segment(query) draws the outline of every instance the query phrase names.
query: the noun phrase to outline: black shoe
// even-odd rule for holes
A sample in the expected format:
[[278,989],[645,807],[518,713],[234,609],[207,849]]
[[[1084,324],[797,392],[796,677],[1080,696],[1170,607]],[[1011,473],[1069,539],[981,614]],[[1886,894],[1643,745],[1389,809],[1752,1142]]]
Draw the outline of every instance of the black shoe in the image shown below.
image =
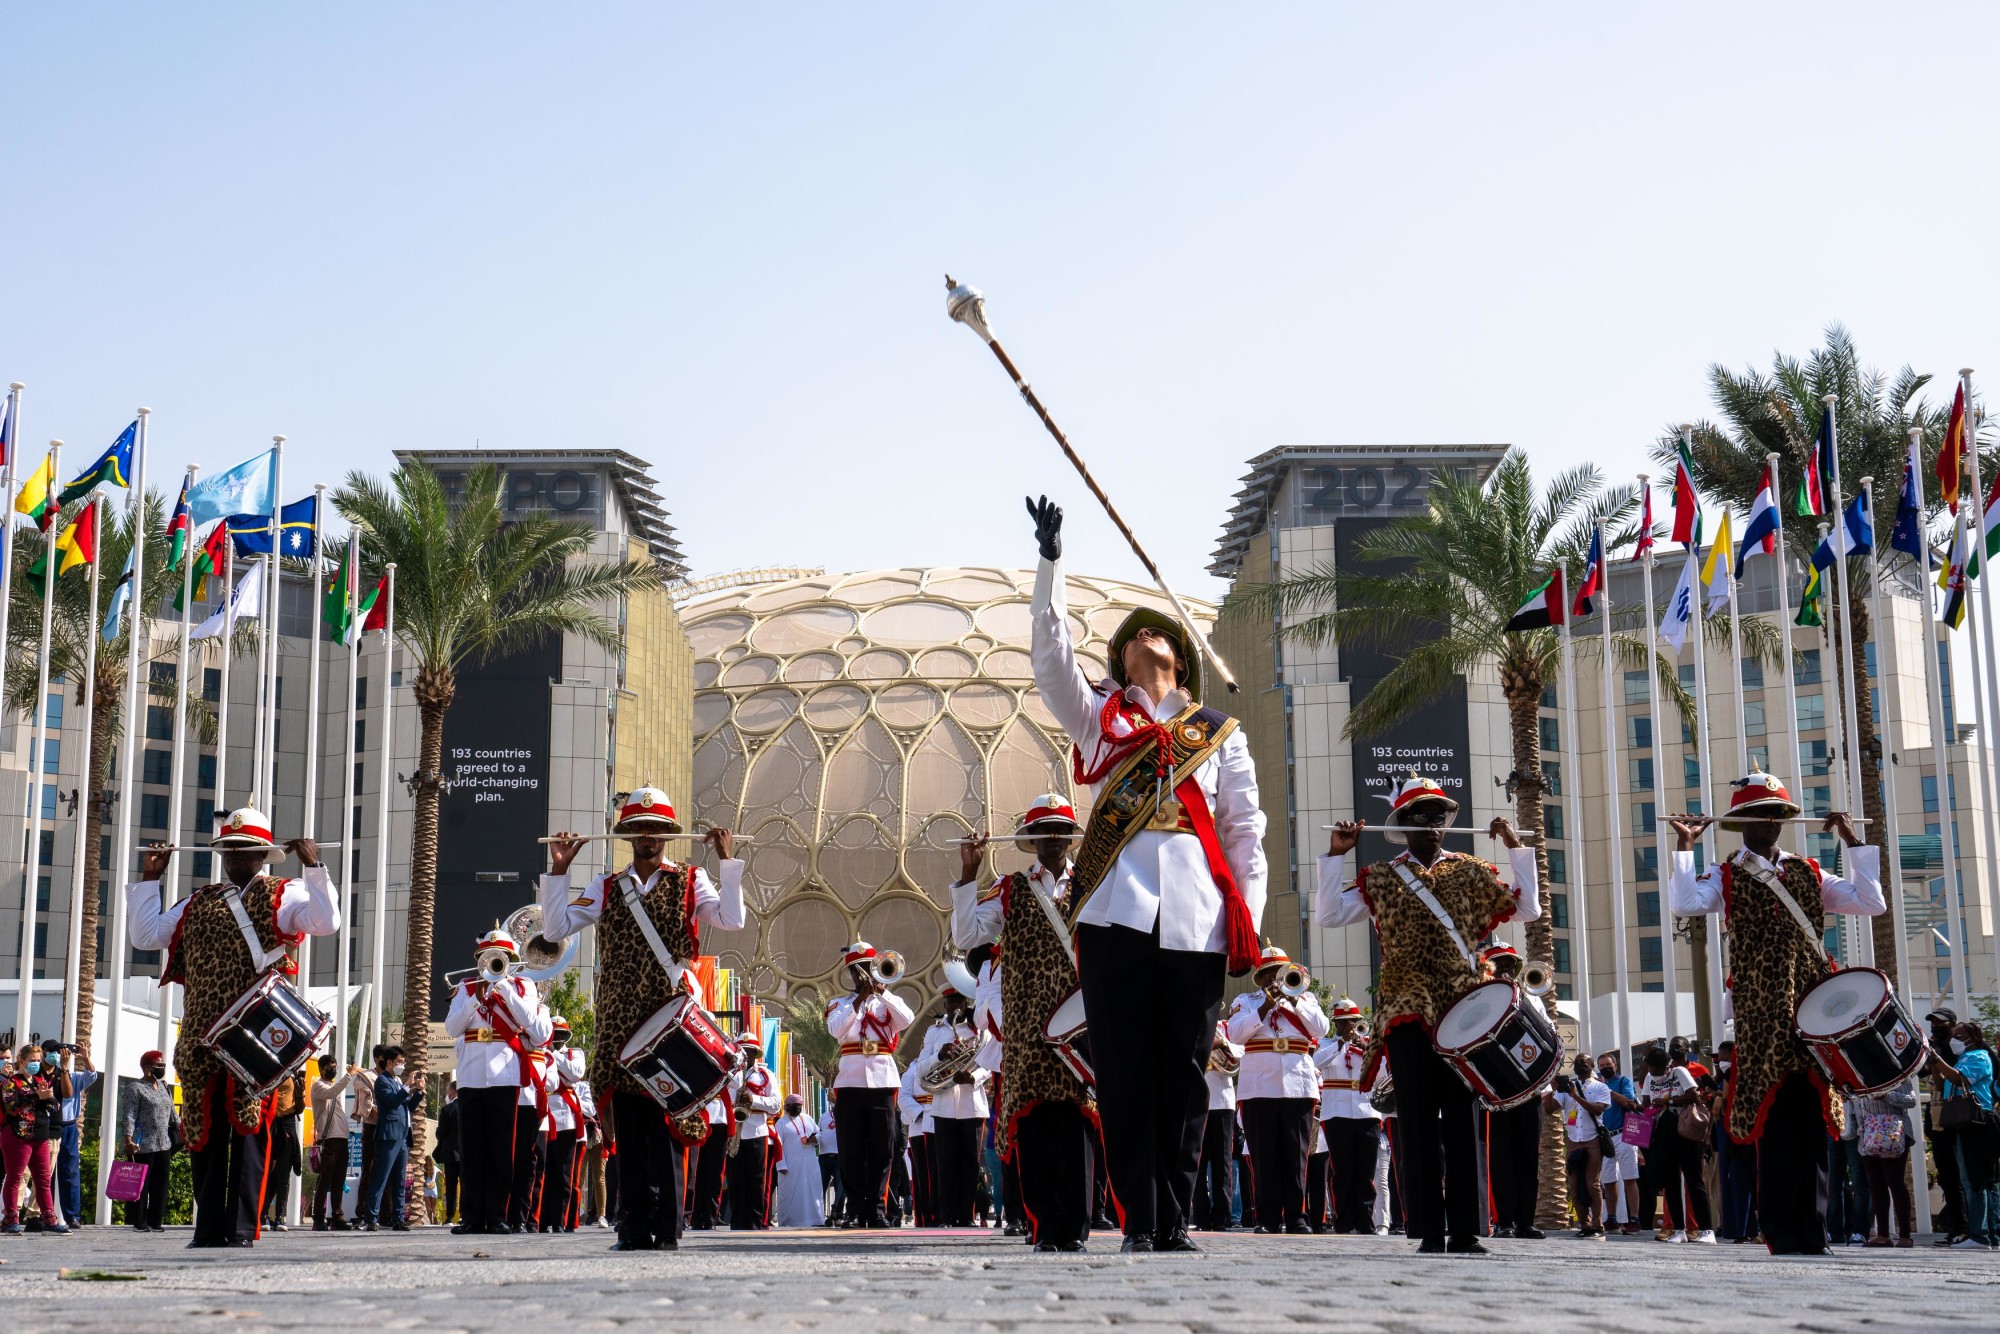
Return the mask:
[[410,1226],[406,1223],[399,1222],[390,1225],[390,1230],[398,1232],[407,1232],[411,1230]]
[[208,1240],[197,1238],[187,1244],[187,1249],[223,1248],[229,1244],[226,1240]]
[[1514,1228],[1505,1225],[1494,1228],[1491,1235],[1497,1239],[1513,1239],[1517,1234]]
[[1141,1235],[1129,1235],[1124,1238],[1120,1246],[1121,1253],[1152,1253],[1155,1249],[1153,1237]]
[[1100,1213],[1092,1216],[1089,1226],[1093,1229],[1108,1231],[1116,1230],[1117,1226],[1116,1221]]
[[621,1239],[613,1244],[609,1249],[615,1252],[652,1250],[655,1246],[649,1241],[629,1241]]
[[1492,1253],[1476,1237],[1462,1243],[1454,1242],[1448,1245],[1447,1252],[1454,1254],[1462,1254],[1483,1255]]
[[253,1248],[255,1243],[253,1239],[247,1238],[232,1238],[224,1242],[216,1244],[226,1248]]
[[1438,1242],[1426,1241],[1421,1243],[1418,1249],[1418,1254],[1442,1254],[1446,1252],[1445,1244]]
[[1065,1242],[1056,1244],[1056,1248],[1059,1252],[1070,1253],[1076,1253],[1085,1251],[1085,1245],[1081,1242]]
[[1386,1228],[1387,1235],[1405,1235],[1405,1228],[1399,1224],[1391,1224]]
[[329,1225],[329,1230],[337,1232],[353,1230],[351,1225],[345,1219],[339,1218],[334,1218]]
[[1165,1235],[1154,1237],[1153,1250],[1161,1252],[1199,1252],[1200,1248],[1190,1239],[1184,1228]]
[[1314,1222],[1309,1225],[1308,1229],[1312,1235],[1321,1235],[1325,1234],[1331,1230],[1325,1224],[1318,1222]]
[[1531,1226],[1523,1226],[1513,1229],[1511,1234],[1514,1238],[1524,1240],[1539,1240],[1546,1239],[1546,1234],[1538,1228]]
[[654,1248],[659,1250],[678,1251],[678,1239],[673,1237],[665,1237],[657,1240]]
[[1252,1229],[1255,1234],[1264,1235],[1275,1234],[1278,1230],[1267,1225],[1259,1224]]
[[1052,1241],[1038,1242],[1034,1247],[1035,1251],[1039,1253],[1054,1253],[1059,1249],[1056,1243]]
[[1309,1225],[1302,1220],[1295,1220],[1285,1226],[1284,1232],[1289,1235],[1308,1235],[1314,1233],[1317,1229]]

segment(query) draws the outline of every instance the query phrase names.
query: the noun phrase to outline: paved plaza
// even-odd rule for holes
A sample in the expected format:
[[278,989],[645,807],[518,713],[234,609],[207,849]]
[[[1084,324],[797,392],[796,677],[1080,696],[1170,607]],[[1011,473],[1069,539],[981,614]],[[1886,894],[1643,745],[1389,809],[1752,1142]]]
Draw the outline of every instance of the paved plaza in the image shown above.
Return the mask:
[[602,1230],[561,1237],[455,1237],[441,1229],[367,1235],[292,1233],[269,1237],[252,1252],[187,1252],[185,1228],[155,1237],[91,1228],[67,1240],[29,1235],[0,1243],[0,1306],[7,1328],[42,1331],[257,1330],[631,1330],[990,1331],[1078,1329],[1233,1331],[1535,1331],[1990,1329],[2000,1326],[2000,1254],[1840,1249],[1831,1258],[1779,1260],[1749,1246],[1669,1247],[1645,1240],[1496,1242],[1491,1257],[1417,1257],[1403,1238],[1210,1236],[1203,1255],[1122,1257],[1106,1239],[1081,1256],[1040,1255],[988,1233],[693,1233],[678,1254],[613,1255]]

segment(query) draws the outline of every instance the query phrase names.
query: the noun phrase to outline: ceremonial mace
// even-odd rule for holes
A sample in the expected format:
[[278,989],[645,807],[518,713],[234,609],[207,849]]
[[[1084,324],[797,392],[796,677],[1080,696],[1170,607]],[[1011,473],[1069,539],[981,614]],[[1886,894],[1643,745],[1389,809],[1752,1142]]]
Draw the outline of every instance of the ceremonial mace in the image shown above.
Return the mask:
[[986,343],[1009,375],[1024,400],[1032,408],[1161,591],[1168,598],[1202,654],[1232,694],[1240,690],[1236,680],[1179,596],[1173,591],[1107,495],[995,337],[987,321],[983,294],[978,289],[956,283],[947,273],[947,312],[954,321],[964,324]]

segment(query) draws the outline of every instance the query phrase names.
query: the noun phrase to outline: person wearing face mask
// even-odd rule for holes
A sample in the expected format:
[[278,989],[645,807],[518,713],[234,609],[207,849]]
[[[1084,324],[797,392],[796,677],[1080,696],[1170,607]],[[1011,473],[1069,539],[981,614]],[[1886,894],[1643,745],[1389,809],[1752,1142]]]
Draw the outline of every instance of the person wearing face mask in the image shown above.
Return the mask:
[[1735,1056],[1734,1040],[1725,1040],[1717,1046],[1716,1082],[1724,1094],[1715,1118],[1715,1137],[1718,1157],[1719,1205],[1716,1232],[1736,1245],[1756,1240],[1758,1236],[1755,1193],[1755,1150],[1736,1144],[1727,1131],[1729,1099]]
[[1619,1053],[1607,1050],[1597,1058],[1598,1077],[1610,1094],[1611,1105],[1603,1115],[1604,1128],[1612,1134],[1613,1152],[1603,1159],[1600,1182],[1603,1195],[1603,1219],[1607,1234],[1617,1222],[1622,1192],[1624,1218],[1619,1230],[1626,1235],[1639,1232],[1640,1167],[1638,1146],[1624,1140],[1622,1135],[1626,1114],[1640,1110],[1638,1091],[1631,1078],[1620,1073]]
[[0,1155],[4,1155],[5,1173],[4,1223],[0,1231],[17,1234],[24,1230],[18,1215],[23,1180],[32,1175],[37,1205],[46,1231],[66,1234],[69,1230],[55,1206],[52,1185],[52,1165],[55,1146],[61,1135],[59,1101],[69,1093],[68,1073],[52,1060],[45,1061],[42,1047],[31,1043],[17,1050],[14,1071],[0,1085]]
[[56,1153],[55,1175],[58,1206],[71,1227],[82,1225],[81,1162],[81,1137],[83,1112],[88,1091],[97,1084],[99,1077],[87,1052],[73,1044],[65,1043],[53,1047],[44,1059],[58,1061],[69,1074],[70,1093],[59,1102],[62,1130]]
[[410,1230],[404,1217],[405,1179],[412,1122],[411,1108],[422,1101],[422,1085],[402,1083],[406,1068],[401,1046],[389,1045],[379,1049],[373,1089],[377,1119],[370,1131],[376,1141],[371,1173],[365,1185],[365,1231],[376,1231],[383,1221],[394,1231]]
[[774,1215],[775,1226],[782,1228],[819,1227],[825,1220],[823,1179],[818,1154],[820,1135],[815,1119],[805,1113],[803,1097],[796,1092],[786,1096],[782,1117],[775,1123],[780,1151]]
[[175,1134],[177,1129],[173,1092],[164,1079],[168,1063],[163,1052],[150,1049],[139,1058],[143,1079],[123,1091],[119,1106],[121,1151],[124,1157],[143,1164],[147,1169],[140,1199],[126,1206],[126,1218],[134,1231],[163,1231]]
[[1414,774],[1395,787],[1385,833],[1407,845],[1407,852],[1366,867],[1352,884],[1346,884],[1346,856],[1356,849],[1366,825],[1358,821],[1336,823],[1319,866],[1315,919],[1321,926],[1335,927],[1372,919],[1381,946],[1382,964],[1364,1085],[1370,1087],[1385,1056],[1395,1084],[1401,1193],[1408,1234],[1420,1238],[1420,1253],[1480,1253],[1476,1124],[1472,1093],[1436,1052],[1431,1035],[1443,1012],[1481,978],[1471,946],[1502,922],[1534,920],[1541,912],[1535,851],[1523,845],[1508,819],[1495,818],[1487,831],[1509,849],[1511,885],[1482,859],[1444,850],[1442,831],[1459,807],[1436,782]]
[[1957,1099],[1969,1099],[1974,1106],[1970,1115],[1958,1128],[1953,1147],[1965,1210],[1965,1237],[1952,1244],[1957,1249],[2000,1249],[2000,1172],[1996,1171],[1994,1112],[1995,1106],[1995,1064],[1980,1027],[1968,1021],[1955,1024],[1949,1042],[1950,1064],[1940,1055],[1933,1055],[1933,1067],[1946,1086],[1945,1110]]
[[1655,1047],[1646,1054],[1646,1076],[1640,1091],[1640,1106],[1658,1112],[1647,1153],[1657,1182],[1665,1193],[1666,1209],[1673,1231],[1660,1240],[1714,1244],[1708,1195],[1702,1172],[1707,1142],[1685,1139],[1678,1132],[1677,1119],[1680,1109],[1690,1105],[1702,1096],[1687,1065],[1670,1063],[1668,1053]]
[[[1929,1098],[1923,1112],[1929,1162],[1938,1165],[1937,1180],[1944,1196],[1944,1207],[1933,1220],[1938,1246],[1949,1246],[1966,1237],[1966,1206],[1962,1179],[1956,1168],[1958,1130],[1942,1125],[1940,1109],[1947,1087],[1940,1064],[1934,1062],[1929,1071]],[[1941,1054],[1949,1052],[1957,1019],[1956,1012],[1946,1006],[1926,1014],[1931,1051]]]

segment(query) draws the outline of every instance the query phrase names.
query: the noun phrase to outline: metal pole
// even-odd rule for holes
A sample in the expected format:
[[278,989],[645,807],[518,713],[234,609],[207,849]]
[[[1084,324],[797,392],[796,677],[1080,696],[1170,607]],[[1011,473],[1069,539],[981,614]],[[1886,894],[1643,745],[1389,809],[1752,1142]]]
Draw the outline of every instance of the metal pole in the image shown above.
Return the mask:
[[[305,717],[306,722],[303,783],[303,808],[301,831],[302,837],[317,838],[320,757],[318,752],[322,617],[321,594],[320,514],[324,504],[324,483],[314,486],[314,504],[310,559],[311,582],[310,631],[308,641],[308,678]],[[302,937],[299,953],[300,985],[310,987],[312,974],[312,936]]]
[[[227,789],[228,733],[232,668],[232,641],[235,628],[236,605],[233,562],[234,537],[226,531],[227,518],[221,521],[225,529],[222,540],[223,561],[220,573],[223,616],[220,645],[219,694],[216,712],[217,726],[215,780],[213,806],[215,815],[225,817],[231,807]],[[212,839],[216,831],[213,826],[206,834]]]
[[[1651,754],[1654,772],[1655,826],[1657,869],[1655,883],[1663,885],[1672,861],[1664,796],[1668,779],[1665,767],[1657,669],[1657,630],[1653,584],[1655,554],[1650,542],[1642,559],[1647,645],[1646,675],[1652,734]],[[1661,893],[1662,958],[1664,977],[1664,1014],[1667,1038],[1680,1035],[1677,946],[1674,918],[1665,893]],[[1644,473],[1638,478],[1641,489],[1650,489],[1650,478]]]
[[[187,705],[191,669],[190,644],[193,605],[193,567],[196,556],[195,533],[191,521],[185,533],[181,563],[182,575],[172,750],[170,760],[169,826],[171,841],[180,842],[184,837],[184,780],[188,736]],[[173,1036],[171,996],[163,983],[159,989],[156,1049],[164,1052],[170,1049]],[[162,910],[170,909],[177,898],[178,870],[171,861],[161,880]],[[191,490],[199,471],[194,465],[187,465],[185,487]],[[213,828],[201,832],[202,841],[213,835]]]
[[[25,798],[28,830],[23,856],[22,914],[15,1034],[18,1042],[26,1042],[30,1033],[33,969],[33,941],[37,904],[45,779],[51,644],[56,559],[54,546],[59,526],[59,511],[45,513],[43,533],[44,588],[38,657],[38,685],[35,699]],[[54,507],[61,483],[59,459],[62,441],[51,441],[47,504]]]
[[[1987,550],[1985,514],[1986,498],[1983,489],[1975,425],[1967,431],[1966,467],[1977,513],[1970,519],[1982,578],[1978,579],[1979,605],[1975,643],[1983,647],[1984,685],[1990,716],[2000,721],[2000,644],[1995,644],[1992,602],[1987,566],[1994,554]],[[1983,867],[1994,961],[1996,988],[2000,988],[2000,862],[2000,808],[2000,755],[1982,722],[1969,758],[1978,765],[1987,800],[1981,803],[1986,824],[1988,854]],[[1960,375],[1970,416],[1972,403],[1971,368],[1961,368]]]
[[[1694,637],[1695,692],[1697,709],[1697,763],[1702,815],[1715,813],[1706,667],[1706,591],[1704,587],[1696,592],[1691,629]],[[1710,1051],[1722,1030],[1722,977],[1720,941],[1722,927],[1719,921],[1705,927],[1706,984],[1709,1031],[1697,1035]],[[1709,866],[1717,864],[1714,827],[1711,823],[1703,831],[1704,859]]]
[[1606,825],[1609,845],[1612,938],[1615,988],[1614,1037],[1622,1071],[1629,1063],[1630,1040],[1630,980],[1621,832],[1618,729],[1619,716],[1613,692],[1614,664],[1611,628],[1610,569],[1608,552],[1601,523],[1596,530],[1602,570],[1601,640],[1603,659],[1603,709]]
[[12,560],[17,471],[15,458],[20,446],[20,406],[24,383],[16,381],[10,384],[7,411],[8,438],[14,443],[4,462],[4,478],[0,480],[0,488],[4,488],[4,508],[0,508],[0,700],[4,700],[7,657],[3,647],[8,643],[9,610],[11,606]]
[[74,835],[62,1028],[65,1041],[75,1041],[78,1021],[85,869],[98,794],[88,788],[93,735],[98,616],[104,527],[104,504],[100,495],[89,500],[97,510],[94,530],[96,547],[91,556],[89,606],[83,675],[81,761]]
[[[1802,786],[1803,775],[1800,763],[1800,744],[1795,673],[1793,659],[1792,627],[1787,556],[1782,519],[1775,530],[1774,556],[1778,597],[1777,627],[1779,631],[1785,704],[1787,714],[1785,731],[1790,743],[1787,768],[1782,771],[1774,765],[1773,770],[1781,779],[1789,774],[1791,781]],[[1774,499],[1782,494],[1779,454],[1767,454],[1767,463]],[[1767,710],[1767,738],[1770,732]]]
[[271,547],[266,574],[266,597],[262,622],[265,627],[263,639],[268,648],[268,654],[259,660],[269,675],[259,686],[265,705],[256,734],[258,791],[266,808],[275,816],[276,788],[276,747],[279,698],[279,600],[281,593],[281,549],[283,454],[285,435],[273,435],[273,485],[270,516]]
[[[351,813],[360,798],[355,782],[356,759],[357,697],[359,683],[358,572],[359,530],[350,529],[345,570],[348,629],[346,634],[348,666],[345,721],[345,753],[341,784],[340,828],[344,829],[343,840],[355,847],[360,833]],[[339,999],[335,1018],[336,1046],[342,1065],[353,1059],[349,1045],[349,998],[353,923],[354,885],[359,864],[358,853],[351,853],[344,859],[347,875],[335,878],[344,904],[337,938],[336,984]]]
[[1833,415],[1837,395],[1827,394],[1821,398],[1830,419],[1829,431],[1836,443],[1831,451],[1831,520],[1839,529],[1834,546],[1836,577],[1841,608],[1839,631],[1842,653],[1846,660],[1841,682],[1845,703],[1844,736],[1845,766],[1848,777],[1849,806],[1859,815],[1858,804],[1866,799],[1860,764],[1857,692],[1861,687],[1857,682],[1865,676],[1865,665],[1856,656],[1851,623],[1851,606],[1847,562],[1848,538],[1842,506],[1837,417]]
[[1563,579],[1563,604],[1559,631],[1564,770],[1566,774],[1563,798],[1566,814],[1565,840],[1569,850],[1577,852],[1567,897],[1571,907],[1572,962],[1575,998],[1578,1009],[1578,1040],[1582,1051],[1594,1052],[1590,1007],[1591,988],[1589,967],[1586,860],[1581,832],[1582,803],[1578,791],[1580,775],[1576,735],[1576,714],[1568,580]]
[[[1942,661],[1949,653],[1949,641],[1940,644],[1931,582],[1925,573],[1920,594],[1925,613],[1925,671],[1932,736],[1932,753],[1941,834],[1942,906],[1948,918],[1946,935],[1950,953],[1955,1007],[1960,1014],[1971,1013],[1966,1003],[1965,957],[1962,938],[1963,906],[1957,866],[1956,814],[1949,763],[1950,736],[1947,731]],[[1957,528],[1954,522],[1953,557],[1956,553]]]
[[[380,744],[381,764],[377,828],[375,901],[371,969],[374,992],[371,1004],[371,1044],[384,1041],[388,853],[389,843],[390,794],[394,778],[393,745],[395,578],[396,565],[390,562],[385,569],[386,586],[383,595],[387,600],[383,645],[382,735]],[[427,996],[418,1002],[428,1004]],[[405,997],[406,1008],[412,1001]]]

